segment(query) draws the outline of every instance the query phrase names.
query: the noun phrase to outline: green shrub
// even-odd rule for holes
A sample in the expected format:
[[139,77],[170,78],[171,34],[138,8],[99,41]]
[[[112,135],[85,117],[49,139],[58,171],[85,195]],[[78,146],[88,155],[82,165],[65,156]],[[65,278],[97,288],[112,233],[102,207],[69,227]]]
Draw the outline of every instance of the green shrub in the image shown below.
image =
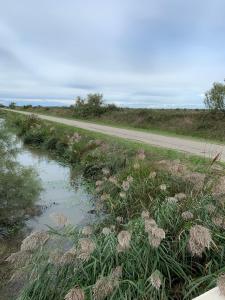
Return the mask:
[[204,104],[205,102],[206,107],[213,110],[225,112],[225,84],[220,83],[216,82],[217,83],[214,83],[212,88],[208,91],[206,92],[205,97]]

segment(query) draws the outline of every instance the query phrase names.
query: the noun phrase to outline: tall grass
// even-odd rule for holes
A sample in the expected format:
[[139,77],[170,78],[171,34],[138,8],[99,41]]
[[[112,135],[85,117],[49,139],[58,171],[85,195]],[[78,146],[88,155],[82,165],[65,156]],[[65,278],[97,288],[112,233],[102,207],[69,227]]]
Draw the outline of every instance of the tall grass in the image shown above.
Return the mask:
[[47,243],[40,243],[40,235],[30,237],[29,249],[22,247],[17,259],[27,250],[32,259],[24,262],[22,271],[27,272],[29,280],[19,299],[24,300],[51,300],[72,299],[72,293],[79,295],[80,299],[101,299],[190,299],[214,286],[219,275],[225,271],[225,261],[224,244],[225,240],[224,225],[224,200],[225,190],[218,188],[217,182],[224,173],[223,169],[214,168],[214,164],[209,163],[206,174],[191,171],[179,161],[159,161],[143,150],[136,152],[99,140],[93,140],[89,136],[67,130],[31,117],[19,117],[10,121],[25,142],[52,151],[74,165],[78,163],[96,196],[96,212],[106,213],[102,221],[94,225],[92,230],[84,230],[67,225],[49,229]]

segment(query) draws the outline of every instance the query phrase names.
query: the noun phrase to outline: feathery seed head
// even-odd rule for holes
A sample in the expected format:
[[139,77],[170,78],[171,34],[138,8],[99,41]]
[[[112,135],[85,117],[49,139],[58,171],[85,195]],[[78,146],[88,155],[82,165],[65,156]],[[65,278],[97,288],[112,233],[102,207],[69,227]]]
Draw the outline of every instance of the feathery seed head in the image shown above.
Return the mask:
[[161,228],[157,227],[153,227],[151,233],[153,237],[161,240],[165,239],[165,231]]
[[102,230],[102,234],[107,235],[111,234],[111,229],[107,227],[104,227]]
[[155,171],[151,171],[153,172],[150,172],[149,177],[151,179],[155,178],[157,174]]
[[106,193],[103,193],[100,198],[101,198],[102,201],[105,201],[109,199],[110,197],[110,195]]
[[48,262],[54,265],[59,265],[61,264],[61,260],[62,254],[57,250],[55,250],[49,253],[49,255]]
[[103,167],[102,172],[104,175],[109,175],[110,173],[109,169],[105,168],[104,169]]
[[47,241],[49,239],[49,235],[47,232],[43,231],[37,231],[32,233],[22,241],[21,247],[21,251],[26,251],[26,250],[30,251],[35,250],[40,247],[44,245]]
[[182,193],[177,193],[177,195],[176,193],[174,197],[179,201],[181,201],[187,198],[186,194]]
[[135,171],[136,170],[140,169],[140,164],[138,163],[134,163],[133,168],[134,166]]
[[150,281],[153,287],[157,289],[158,290],[159,290],[162,284],[162,275],[160,271],[156,270],[151,274],[150,279]]
[[23,250],[25,251],[19,251],[11,254],[6,260],[6,261],[12,263],[15,268],[20,267],[22,267],[30,263],[32,256],[31,252],[29,251]]
[[114,289],[114,285],[113,284],[108,278],[109,277],[103,277],[99,279],[98,279],[95,284],[93,288],[93,299],[96,300],[104,300],[107,296],[111,295]]
[[151,235],[151,234],[150,232],[148,236],[149,242],[149,244],[154,248],[158,248],[159,247],[161,243],[161,239],[157,238],[155,238],[155,237]]
[[95,190],[98,194],[102,189],[102,187],[101,186],[97,186]]
[[63,265],[65,265],[73,263],[76,257],[77,256],[69,251],[65,252],[61,257],[59,263]]
[[88,238],[84,238],[79,240],[79,248],[77,257],[82,260],[84,261],[89,259],[91,254],[92,254],[96,247],[94,242]]
[[206,207],[206,208],[209,213],[213,213],[215,211],[216,207],[212,204],[208,204]]
[[150,216],[148,211],[147,210],[143,210],[145,211],[142,211],[141,215],[142,219],[149,219]]
[[123,223],[123,217],[119,216],[116,218],[116,222],[120,224],[121,223]]
[[154,219],[150,218],[149,220],[149,218],[145,218],[145,222],[144,220],[145,226],[145,232],[151,232],[154,227],[157,227],[157,225]]
[[90,226],[85,226],[84,228],[83,226],[82,233],[82,234],[86,236],[90,236],[93,232],[92,227]]
[[217,226],[223,229],[225,229],[225,218],[219,215],[215,216],[213,219],[212,217],[212,222]]
[[131,235],[129,231],[124,230],[120,232],[117,237],[119,245],[124,249],[124,250],[129,249],[130,245]]
[[144,160],[146,156],[145,153],[146,152],[142,149],[140,149],[137,154],[137,158],[140,160]]
[[205,249],[209,249],[212,241],[211,233],[210,233],[209,229],[200,225],[193,225],[195,226],[191,227],[189,237],[189,242],[188,242],[190,253],[191,251],[192,256],[197,256],[201,257]]
[[167,187],[165,184],[161,184],[159,187],[161,191],[166,191]]
[[122,186],[122,187],[124,191],[128,191],[130,186],[130,182],[128,181],[123,181]]
[[83,300],[85,299],[85,295],[83,290],[81,288],[77,287],[72,289],[67,293],[67,294],[64,299],[65,300]]
[[218,277],[217,284],[218,287],[220,292],[224,297],[225,295],[225,273],[222,274]]
[[166,200],[168,204],[177,204],[178,200],[177,198],[173,197],[167,197]]
[[110,229],[113,231],[115,231],[116,227],[115,225],[110,225]]
[[131,183],[135,180],[134,179],[130,174],[128,177],[127,175],[127,180],[130,184]]
[[117,180],[115,176],[110,176],[108,180],[110,181],[108,182],[112,182],[110,183],[117,185],[118,184]]
[[112,270],[112,271],[110,275],[103,277],[97,280],[93,288],[93,296],[94,300],[102,300],[109,296],[113,293],[113,290],[119,286],[119,279],[121,278],[122,274],[122,268],[123,267],[119,266]]
[[194,214],[189,211],[184,211],[186,212],[183,212],[181,216],[182,216],[183,219],[187,221],[193,219],[194,216],[192,215]]
[[120,192],[119,194],[122,199],[126,198],[126,193],[124,192]]

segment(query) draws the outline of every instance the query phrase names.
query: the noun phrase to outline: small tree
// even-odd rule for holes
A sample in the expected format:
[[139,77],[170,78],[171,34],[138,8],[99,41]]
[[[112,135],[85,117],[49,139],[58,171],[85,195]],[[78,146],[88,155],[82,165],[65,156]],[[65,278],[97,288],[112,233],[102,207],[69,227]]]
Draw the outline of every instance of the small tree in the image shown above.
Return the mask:
[[88,94],[86,99],[84,99],[78,96],[76,100],[74,109],[77,116],[86,117],[99,116],[104,112],[105,108],[103,97],[103,95],[101,94],[96,94]]
[[15,109],[16,107],[16,103],[15,102],[11,102],[9,105],[10,110],[11,109]]
[[225,84],[221,83],[215,82],[210,90],[205,93],[205,97],[204,102],[207,108],[217,111],[221,111],[225,112]]

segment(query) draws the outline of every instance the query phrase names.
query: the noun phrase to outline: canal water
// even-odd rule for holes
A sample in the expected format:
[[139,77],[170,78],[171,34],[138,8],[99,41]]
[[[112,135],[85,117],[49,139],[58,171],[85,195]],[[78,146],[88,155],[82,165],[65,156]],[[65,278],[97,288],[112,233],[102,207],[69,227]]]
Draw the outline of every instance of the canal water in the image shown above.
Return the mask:
[[12,299],[16,299],[15,296],[21,287],[12,288],[7,286],[10,269],[5,260],[10,254],[19,250],[20,244],[23,238],[31,232],[37,230],[48,230],[48,226],[54,227],[58,226],[56,215],[64,216],[69,224],[81,226],[93,222],[96,216],[92,214],[93,208],[93,196],[88,192],[81,175],[69,166],[63,164],[43,153],[39,150],[26,147],[19,140],[18,147],[20,150],[17,155],[16,159],[22,166],[31,167],[36,171],[40,179],[42,186],[42,190],[39,198],[34,205],[33,211],[31,213],[24,216],[24,227],[19,233],[11,238],[0,238],[0,277],[1,281],[0,286],[0,300]]
[[92,195],[90,195],[84,185],[82,177],[78,174],[74,174],[75,172],[68,166],[62,164],[50,158],[36,149],[24,147],[20,142],[20,152],[17,157],[17,161],[24,166],[33,167],[36,171],[41,181],[43,190],[40,195],[40,197],[36,204],[40,209],[40,213],[36,216],[29,218],[26,221],[27,228],[33,230],[48,229],[47,226],[56,226],[56,218],[53,216],[62,215],[67,218],[69,224],[76,225],[82,225],[91,221],[95,217],[89,213],[92,209]]

